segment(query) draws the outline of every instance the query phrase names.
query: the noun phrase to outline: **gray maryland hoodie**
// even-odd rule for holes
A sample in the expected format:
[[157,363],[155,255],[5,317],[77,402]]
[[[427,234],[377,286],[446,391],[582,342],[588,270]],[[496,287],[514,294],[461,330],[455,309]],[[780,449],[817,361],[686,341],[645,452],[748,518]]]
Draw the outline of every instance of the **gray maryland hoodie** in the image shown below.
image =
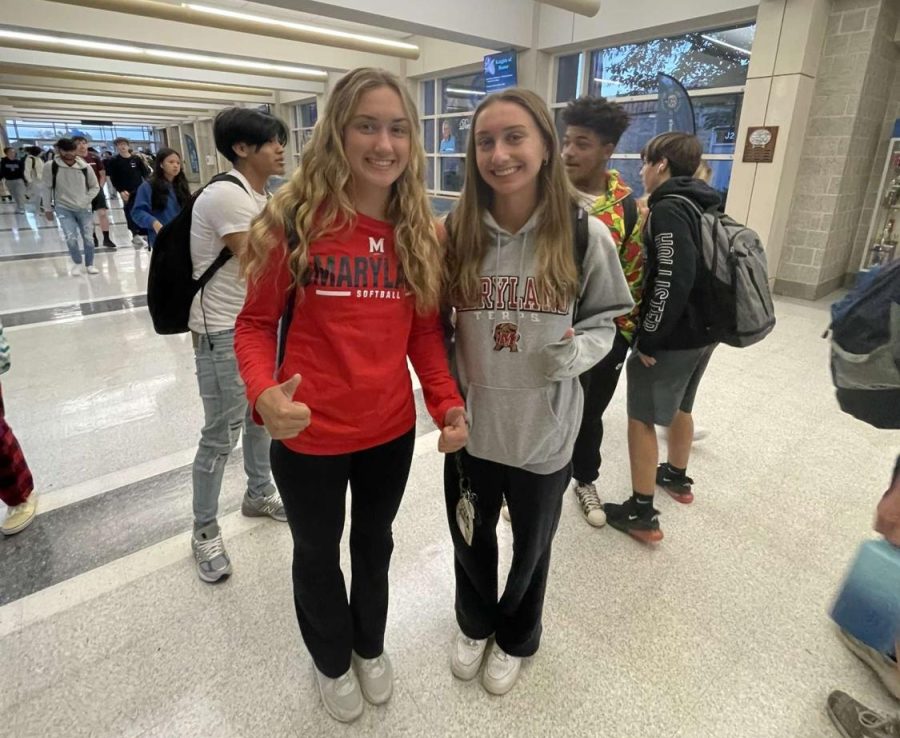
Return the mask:
[[[89,210],[93,200],[99,192],[99,184],[92,168],[78,156],[71,167],[64,163],[60,157],[56,156],[51,163],[45,164],[42,174],[43,196],[44,209],[49,210],[51,201],[58,206],[72,210]],[[53,182],[52,171],[54,162],[58,168],[55,192],[53,192]]]
[[[501,229],[489,213],[484,217],[494,240],[481,265],[481,306],[456,311],[455,365],[461,390],[465,397],[471,427],[466,451],[474,456],[540,474],[555,473],[570,461],[583,410],[583,395],[578,376],[602,359],[611,349],[616,331],[613,319],[632,310],[633,303],[612,237],[604,224],[594,217],[588,219],[589,241],[583,264],[582,291],[577,302],[577,315],[573,324],[573,303],[558,312],[539,304],[535,281],[535,230],[539,215],[535,213],[516,235]],[[560,340],[570,326],[577,331],[573,340]]]

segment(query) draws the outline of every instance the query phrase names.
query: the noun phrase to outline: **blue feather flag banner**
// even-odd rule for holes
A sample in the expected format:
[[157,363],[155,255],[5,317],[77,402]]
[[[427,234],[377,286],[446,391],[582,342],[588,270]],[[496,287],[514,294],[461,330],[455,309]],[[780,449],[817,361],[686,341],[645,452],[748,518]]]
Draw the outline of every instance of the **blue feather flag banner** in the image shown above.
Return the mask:
[[678,80],[667,74],[657,73],[658,97],[656,122],[658,134],[669,132],[680,132],[692,134],[696,132],[693,106],[686,90]]

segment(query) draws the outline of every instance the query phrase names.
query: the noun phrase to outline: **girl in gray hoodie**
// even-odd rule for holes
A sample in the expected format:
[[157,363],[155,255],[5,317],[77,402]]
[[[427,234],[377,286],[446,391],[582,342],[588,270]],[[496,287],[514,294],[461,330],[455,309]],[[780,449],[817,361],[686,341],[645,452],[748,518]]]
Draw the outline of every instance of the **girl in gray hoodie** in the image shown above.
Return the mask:
[[[481,678],[487,691],[503,695],[516,683],[523,658],[532,656],[538,649],[542,628],[542,610],[552,542],[559,520],[563,494],[571,479],[571,458],[582,415],[583,396],[578,377],[608,354],[616,334],[613,318],[630,312],[633,304],[611,235],[597,218],[587,218],[587,244],[576,249],[574,218],[579,209],[559,157],[556,131],[544,101],[530,91],[515,88],[485,97],[473,116],[466,160],[466,176],[460,202],[447,223],[447,293],[455,314],[454,365],[471,424],[467,448],[446,458],[444,494],[455,552],[457,635],[451,654],[451,670],[459,679],[473,679],[479,671],[490,636],[495,638]],[[498,598],[496,526],[504,494],[509,507],[514,542],[512,563],[503,594]]]

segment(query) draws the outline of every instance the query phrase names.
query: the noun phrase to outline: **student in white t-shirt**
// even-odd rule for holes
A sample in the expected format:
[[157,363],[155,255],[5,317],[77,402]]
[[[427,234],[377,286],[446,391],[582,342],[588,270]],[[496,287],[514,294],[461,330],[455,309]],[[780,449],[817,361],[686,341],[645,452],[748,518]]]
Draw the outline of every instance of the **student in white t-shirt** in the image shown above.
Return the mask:
[[193,301],[189,321],[194,345],[198,383],[206,417],[193,467],[193,499],[194,525],[192,548],[201,580],[212,583],[230,574],[231,565],[217,520],[218,500],[226,463],[241,431],[247,486],[241,509],[245,516],[267,516],[286,522],[281,498],[272,481],[269,459],[270,438],[264,427],[256,424],[249,415],[244,386],[238,371],[234,350],[234,330],[236,318],[244,303],[246,284],[239,272],[239,255],[244,248],[252,219],[266,207],[268,197],[264,187],[269,176],[283,174],[287,128],[281,120],[265,112],[235,107],[220,111],[213,124],[216,149],[234,165],[229,174],[238,182],[223,180],[208,185],[196,201],[192,215],[191,252],[195,278],[199,278],[226,246],[234,254],[214,275]]

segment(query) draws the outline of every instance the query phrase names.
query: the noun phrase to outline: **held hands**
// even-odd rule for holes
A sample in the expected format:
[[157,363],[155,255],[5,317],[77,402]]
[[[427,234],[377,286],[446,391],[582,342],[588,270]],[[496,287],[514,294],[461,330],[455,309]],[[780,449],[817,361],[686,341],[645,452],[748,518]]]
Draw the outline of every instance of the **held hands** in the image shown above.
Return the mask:
[[127,203],[129,201],[130,197],[130,193],[126,191],[120,191],[119,193],[123,201],[123,203]]
[[158,221],[154,221],[152,225],[153,230],[158,234],[163,227],[162,223]]
[[576,333],[573,327],[568,327],[564,333],[560,341],[569,341],[574,339]]
[[261,417],[268,432],[273,439],[278,440],[294,438],[311,424],[311,411],[306,404],[293,401],[293,396],[301,382],[300,374],[295,374],[282,384],[268,389],[261,393],[256,402],[255,408]]
[[438,451],[442,453],[452,453],[458,451],[466,445],[468,438],[468,428],[466,419],[465,408],[461,407],[453,407],[448,410],[444,419],[444,425],[441,431],[440,438],[438,444]]

